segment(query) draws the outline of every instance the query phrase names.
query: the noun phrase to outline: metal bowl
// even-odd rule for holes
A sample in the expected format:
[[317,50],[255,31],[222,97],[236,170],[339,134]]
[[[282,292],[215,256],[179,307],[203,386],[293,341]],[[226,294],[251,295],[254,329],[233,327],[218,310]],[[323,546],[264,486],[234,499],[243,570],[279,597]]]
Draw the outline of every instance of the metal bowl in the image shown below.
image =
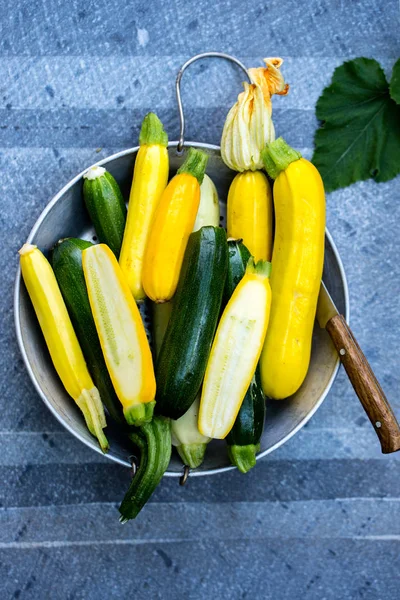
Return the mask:
[[[100,452],[97,442],[89,433],[80,412],[61,384],[53,367],[27,293],[18,270],[15,287],[15,317],[17,336],[23,358],[33,383],[46,405],[67,430],[93,450]],[[296,433],[311,417],[324,400],[333,383],[339,367],[339,360],[327,332],[315,326],[310,367],[305,381],[298,392],[287,400],[268,403],[266,424],[261,442],[260,458],[278,448]],[[60,238],[68,236],[79,237],[89,240],[95,240],[95,234],[82,200],[82,173],[74,178],[55,196],[42,213],[33,228],[27,241],[35,244],[46,254]],[[330,234],[326,230],[326,246],[324,270],[324,279],[339,310],[348,320],[349,312],[348,288],[342,262]],[[234,173],[225,166],[221,158],[219,147],[207,144],[186,142],[185,148],[192,146],[204,149],[209,155],[207,172],[217,186],[221,203],[221,223],[224,223],[228,189]],[[97,163],[106,167],[118,181],[125,198],[128,198],[137,147],[116,154]],[[203,465],[190,475],[213,474],[231,469],[224,441],[213,441],[209,445]],[[130,467],[129,451],[111,423],[106,430],[110,442],[109,459]],[[170,167],[172,175],[184,160],[186,150],[182,153],[177,152],[177,142],[170,142],[169,147]],[[181,476],[182,465],[178,456],[174,452],[166,476]],[[146,304],[141,311],[150,337],[151,317]]]

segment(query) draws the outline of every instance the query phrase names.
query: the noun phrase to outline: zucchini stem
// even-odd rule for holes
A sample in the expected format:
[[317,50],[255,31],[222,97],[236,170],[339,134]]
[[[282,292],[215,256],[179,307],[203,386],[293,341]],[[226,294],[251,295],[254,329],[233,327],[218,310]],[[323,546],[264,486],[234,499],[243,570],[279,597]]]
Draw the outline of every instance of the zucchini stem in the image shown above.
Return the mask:
[[152,420],[155,404],[155,400],[149,402],[136,404],[128,408],[124,408],[124,415],[126,420],[129,425],[137,426],[138,427],[145,424],[150,422]]
[[204,152],[200,150],[190,147],[186,158],[184,162],[178,170],[177,174],[187,173],[195,177],[198,181],[200,185],[202,184],[205,172],[206,167],[208,162],[208,155]]
[[119,509],[121,515],[120,522],[125,523],[130,519],[135,519],[156,488],[169,464],[171,453],[171,439],[170,420],[159,416],[155,416],[151,423],[142,426],[138,432],[130,435],[131,440],[138,448],[140,452],[140,460],[138,469],[120,506]]
[[272,179],[276,179],[280,172],[285,170],[291,163],[302,158],[301,153],[295,150],[288,145],[282,137],[280,137],[267,145],[262,151],[261,154],[265,169]]
[[188,466],[192,469],[195,469],[201,465],[203,461],[207,446],[207,443],[195,443],[193,444],[182,444],[176,447],[178,453],[182,460],[184,464]]
[[103,431],[106,426],[105,415],[98,390],[95,387],[90,390],[84,389],[79,397],[76,401],[76,403],[83,413],[87,426],[91,434],[97,438],[102,451],[105,453],[109,448],[108,441]]
[[250,257],[247,264],[246,269],[246,273],[251,273],[268,278],[271,272],[271,263],[267,261],[259,260],[257,263],[254,258],[255,257]]
[[228,446],[228,454],[232,464],[236,466],[241,473],[246,473],[252,468],[256,465],[256,455],[260,448],[260,444],[255,445],[250,443],[249,445],[243,446],[236,445]]
[[168,136],[164,128],[162,123],[155,113],[149,112],[144,118],[143,120],[139,137],[139,142],[140,146],[145,145],[159,145],[165,147],[168,145]]

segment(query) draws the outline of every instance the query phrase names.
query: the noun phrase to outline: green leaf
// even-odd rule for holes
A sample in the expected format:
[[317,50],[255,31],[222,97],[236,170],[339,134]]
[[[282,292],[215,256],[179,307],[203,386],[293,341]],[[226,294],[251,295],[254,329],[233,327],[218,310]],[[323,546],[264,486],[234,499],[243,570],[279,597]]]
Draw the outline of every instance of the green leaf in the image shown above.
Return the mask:
[[400,57],[393,67],[391,80],[390,85],[390,95],[393,100],[398,104],[400,104]]
[[324,90],[317,103],[316,110],[317,117],[322,123],[315,136],[315,149],[312,161],[320,172],[328,192],[351,184],[357,181],[372,178],[379,183],[394,178],[400,171],[400,108],[390,97],[388,84],[382,69],[377,61],[365,58],[357,58],[342,65],[335,70],[331,85]]

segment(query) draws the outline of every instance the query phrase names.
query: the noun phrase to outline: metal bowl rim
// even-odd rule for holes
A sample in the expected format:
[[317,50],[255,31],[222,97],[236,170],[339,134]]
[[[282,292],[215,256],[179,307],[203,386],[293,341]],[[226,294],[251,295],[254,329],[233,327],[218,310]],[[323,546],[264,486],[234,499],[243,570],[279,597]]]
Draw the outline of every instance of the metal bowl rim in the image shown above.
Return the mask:
[[[21,278],[21,270],[18,264],[14,289],[14,317],[17,340],[24,362],[33,385],[47,407],[64,428],[88,447],[115,462],[127,466],[126,462],[118,457],[102,453],[100,447],[94,442],[83,437],[65,421],[48,400],[38,383],[32,369],[23,343],[19,313],[19,302]],[[292,437],[310,420],[327,396],[336,378],[340,365],[340,361],[338,356],[334,371],[324,391],[312,409],[297,426],[278,442],[271,447],[257,455],[256,459],[258,460],[269,454],[284,444]],[[80,180],[89,167],[87,167],[66,184],[50,201],[43,210],[36,221],[28,236],[26,243],[30,243],[47,215],[58,201],[76,182]],[[338,265],[343,284],[345,307],[345,318],[348,323],[350,315],[349,293],[347,280],[341,258],[331,235],[327,228],[325,234],[330,243]],[[135,146],[109,156],[93,164],[92,166],[102,165],[127,155],[138,152],[139,146]],[[233,465],[202,471],[194,471],[190,473],[190,477],[216,474],[226,472],[237,468]],[[184,146],[192,146],[220,152],[220,146],[204,143],[187,141]],[[165,471],[165,477],[182,477],[180,472]],[[178,141],[168,142],[168,147],[177,147]]]

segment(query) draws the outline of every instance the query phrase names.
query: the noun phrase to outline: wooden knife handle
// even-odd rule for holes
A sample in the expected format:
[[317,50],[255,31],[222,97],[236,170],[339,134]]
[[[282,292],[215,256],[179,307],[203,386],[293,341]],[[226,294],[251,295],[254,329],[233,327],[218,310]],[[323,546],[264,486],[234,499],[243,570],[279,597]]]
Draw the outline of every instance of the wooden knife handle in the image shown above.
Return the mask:
[[336,348],[352,385],[379,438],[383,454],[400,450],[400,428],[395,416],[367,360],[342,315],[336,315],[328,321],[326,328]]

